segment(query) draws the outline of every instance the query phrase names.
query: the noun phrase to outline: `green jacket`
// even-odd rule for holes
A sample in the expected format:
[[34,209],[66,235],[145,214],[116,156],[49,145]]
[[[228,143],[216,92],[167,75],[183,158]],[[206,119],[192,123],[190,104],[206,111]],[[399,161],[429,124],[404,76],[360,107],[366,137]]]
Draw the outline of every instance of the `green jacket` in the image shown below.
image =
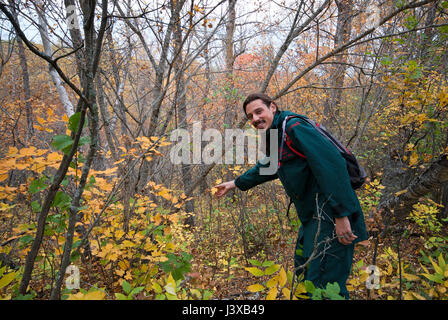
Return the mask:
[[[297,118],[291,118],[287,123],[286,132],[291,140],[292,146],[307,158],[300,157],[294,153],[284,144],[284,151],[281,164],[277,172],[271,175],[260,175],[259,170],[263,165],[259,162],[235,180],[235,184],[240,190],[244,191],[262,183],[278,178],[281,180],[287,194],[292,200],[296,208],[302,227],[299,233],[299,237],[303,243],[303,255],[308,256],[312,253],[315,243],[320,243],[329,238],[334,238],[334,218],[348,216],[354,234],[358,236],[354,243],[368,239],[363,214],[356,194],[351,186],[345,160],[337,149],[310,124]],[[295,113],[287,111],[277,111],[270,129],[278,129],[278,146],[281,146],[282,133],[281,129],[284,118]],[[315,239],[319,223],[317,217],[316,200],[321,213],[319,238]],[[269,143],[269,129],[266,136]],[[338,243],[336,238],[333,243]]]

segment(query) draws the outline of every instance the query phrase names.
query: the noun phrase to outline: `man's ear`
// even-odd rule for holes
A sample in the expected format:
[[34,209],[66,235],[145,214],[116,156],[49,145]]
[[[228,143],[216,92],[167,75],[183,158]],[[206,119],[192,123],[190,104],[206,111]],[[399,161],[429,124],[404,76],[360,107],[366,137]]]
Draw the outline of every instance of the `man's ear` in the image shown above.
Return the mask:
[[275,114],[278,109],[276,104],[272,102],[271,101],[270,107],[271,111]]

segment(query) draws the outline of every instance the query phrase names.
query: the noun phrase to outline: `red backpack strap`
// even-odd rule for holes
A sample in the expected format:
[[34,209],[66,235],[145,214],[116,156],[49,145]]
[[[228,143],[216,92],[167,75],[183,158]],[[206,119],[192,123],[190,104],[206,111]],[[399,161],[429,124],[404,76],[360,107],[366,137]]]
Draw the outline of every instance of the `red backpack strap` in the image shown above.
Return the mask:
[[299,156],[303,158],[305,158],[307,157],[295,149],[294,148],[292,145],[292,142],[288,135],[286,131],[285,132],[285,137],[284,135],[285,142],[287,145],[291,150],[292,151]]

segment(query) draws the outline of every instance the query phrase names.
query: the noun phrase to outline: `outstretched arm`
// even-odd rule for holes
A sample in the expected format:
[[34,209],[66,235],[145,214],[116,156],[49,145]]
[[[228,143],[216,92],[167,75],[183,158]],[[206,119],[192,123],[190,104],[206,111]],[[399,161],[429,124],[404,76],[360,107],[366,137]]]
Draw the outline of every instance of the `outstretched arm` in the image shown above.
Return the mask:
[[255,186],[265,182],[270,181],[278,177],[276,173],[274,174],[264,175],[260,173],[260,168],[268,166],[268,164],[261,164],[259,160],[256,165],[238,177],[234,180],[225,182],[214,187],[218,189],[214,196],[221,197],[226,194],[231,190],[237,188],[243,191],[245,191]]

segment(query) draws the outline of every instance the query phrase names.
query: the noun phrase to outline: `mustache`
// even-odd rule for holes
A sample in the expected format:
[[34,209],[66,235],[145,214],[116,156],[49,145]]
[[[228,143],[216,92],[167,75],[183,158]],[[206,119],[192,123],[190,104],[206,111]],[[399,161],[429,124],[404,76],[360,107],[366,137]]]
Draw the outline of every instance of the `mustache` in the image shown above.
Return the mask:
[[266,122],[264,120],[260,120],[258,121],[257,121],[253,124],[255,127],[264,122]]

